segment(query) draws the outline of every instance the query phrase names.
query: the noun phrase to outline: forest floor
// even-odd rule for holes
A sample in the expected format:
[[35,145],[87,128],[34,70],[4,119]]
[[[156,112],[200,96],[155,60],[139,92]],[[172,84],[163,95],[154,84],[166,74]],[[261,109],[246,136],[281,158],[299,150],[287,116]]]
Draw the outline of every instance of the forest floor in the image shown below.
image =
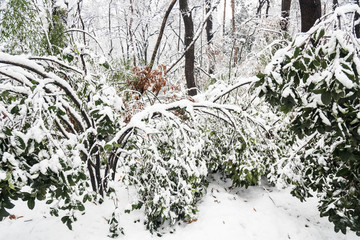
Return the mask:
[[[149,233],[143,224],[144,214],[143,210],[136,210],[129,215],[123,212],[132,200],[134,192],[125,189],[119,197],[119,208],[121,212],[120,224],[124,229],[125,235],[120,235],[117,239],[138,240],[156,239],[163,240],[185,240],[189,239],[204,240],[232,239],[245,240],[281,240],[286,239],[309,240],[360,240],[352,231],[346,235],[334,232],[332,224],[325,218],[320,218],[317,208],[317,198],[310,198],[305,202],[301,202],[290,195],[290,189],[279,190],[273,187],[266,185],[243,188],[230,188],[230,181],[224,182],[217,177],[209,184],[207,193],[198,204],[199,211],[197,220],[191,223],[181,223],[171,228],[164,229],[165,234],[160,238]],[[38,203],[34,210],[29,210],[24,202],[17,202],[15,208],[10,211],[17,219],[6,219],[0,222],[0,239],[9,240],[25,239],[30,240],[62,240],[66,239],[89,240],[103,240],[108,239],[108,225],[106,220],[110,217],[114,207],[114,202],[108,201],[98,206],[89,202],[86,206],[86,214],[78,216],[78,221],[73,224],[72,232],[61,222],[60,218],[50,216],[48,206],[42,203]]]

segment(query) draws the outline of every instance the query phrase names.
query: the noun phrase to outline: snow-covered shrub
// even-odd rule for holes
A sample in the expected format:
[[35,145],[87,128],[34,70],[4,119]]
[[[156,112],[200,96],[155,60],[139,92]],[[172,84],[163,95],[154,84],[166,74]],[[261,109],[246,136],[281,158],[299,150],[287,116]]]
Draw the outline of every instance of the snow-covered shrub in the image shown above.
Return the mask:
[[[83,211],[84,207],[80,197],[88,193],[87,189],[88,185],[85,169],[85,162],[81,160],[80,144],[83,140],[68,128],[77,128],[70,122],[74,120],[69,113],[73,108],[66,96],[59,90],[58,86],[67,87],[69,86],[55,75],[48,74],[40,65],[35,64],[30,60],[1,53],[0,62],[6,62],[10,65],[1,69],[1,73],[3,77],[0,81],[0,153],[1,157],[0,166],[0,183],[1,187],[0,210],[0,218],[8,215],[7,209],[13,208],[12,200],[21,199],[28,202],[28,207],[32,209],[35,204],[35,200],[45,200],[52,205],[52,213],[58,216],[58,210],[69,210],[62,220],[70,227],[71,223],[75,218],[73,210]],[[24,68],[12,66],[10,64],[21,64]],[[39,77],[42,73],[46,80]],[[73,99],[77,99],[75,94]]]
[[277,133],[279,128],[285,128],[287,125],[286,117],[282,114],[275,114],[272,108],[265,102],[258,98],[250,91],[245,90],[250,88],[246,85],[253,83],[255,78],[244,79],[240,78],[237,84],[232,86],[226,86],[225,84],[217,83],[205,94],[212,102],[220,102],[224,105],[224,109],[219,110],[215,115],[209,116],[201,124],[202,138],[206,141],[203,150],[203,155],[206,159],[208,165],[209,171],[214,172],[220,171],[226,176],[232,179],[234,186],[247,186],[259,184],[261,177],[265,176],[272,182],[277,183],[280,178],[286,179],[293,176],[286,174],[280,174],[274,164],[288,150],[289,146],[284,143],[284,139]]
[[359,53],[360,46],[354,34],[354,18],[355,12],[360,13],[360,8],[354,4],[336,9],[334,14],[324,19],[305,34],[297,37],[291,45],[277,52],[273,60],[268,66],[264,74],[259,75],[260,79],[257,84],[260,89],[260,95],[264,95],[268,102],[279,107],[282,112],[291,112],[291,132],[301,139],[307,139],[299,150],[293,154],[302,167],[302,178],[297,181],[297,186],[292,192],[301,199],[311,195],[310,190],[317,192],[320,198],[319,209],[322,216],[328,216],[329,220],[335,224],[335,232],[341,230],[344,234],[348,228],[360,235],[360,182],[359,178],[360,166],[360,87],[359,83],[360,63]]
[[129,151],[134,151],[125,157],[124,164],[128,172],[125,177],[124,180],[136,186],[140,197],[139,202],[133,204],[133,208],[138,208],[144,205],[147,228],[152,232],[157,230],[159,226],[167,221],[171,226],[180,220],[192,221],[195,217],[197,210],[196,203],[203,194],[206,187],[206,183],[207,169],[205,159],[201,157],[203,142],[200,136],[192,127],[194,119],[193,119],[180,109],[174,113],[183,115],[179,117],[170,112],[157,112],[162,115],[150,120],[149,128],[151,126],[155,132],[147,134],[136,134],[129,138],[127,147]]

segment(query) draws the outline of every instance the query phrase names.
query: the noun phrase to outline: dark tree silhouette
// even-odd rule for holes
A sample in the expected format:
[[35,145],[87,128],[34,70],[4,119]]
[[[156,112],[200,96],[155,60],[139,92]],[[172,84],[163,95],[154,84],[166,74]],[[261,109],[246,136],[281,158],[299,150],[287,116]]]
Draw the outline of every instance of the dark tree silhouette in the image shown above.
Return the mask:
[[189,96],[193,96],[197,94],[194,75],[195,50],[195,48],[194,44],[190,44],[193,42],[194,34],[194,26],[192,18],[192,14],[190,10],[189,11],[188,1],[186,0],[179,0],[179,6],[182,16],[184,24],[185,34],[185,46],[186,50],[185,57],[185,74],[188,91]]
[[300,4],[301,18],[301,32],[307,32],[321,16],[321,1],[319,0],[299,0]]

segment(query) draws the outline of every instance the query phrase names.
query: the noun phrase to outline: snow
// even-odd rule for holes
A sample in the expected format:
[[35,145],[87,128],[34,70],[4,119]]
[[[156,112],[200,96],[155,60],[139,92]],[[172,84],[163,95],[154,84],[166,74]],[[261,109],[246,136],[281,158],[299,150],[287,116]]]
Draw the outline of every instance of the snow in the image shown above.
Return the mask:
[[319,112],[319,115],[323,123],[328,126],[331,126],[331,122],[330,121],[321,110],[317,111]]
[[[186,239],[206,239],[213,240],[224,239],[269,240],[294,239],[303,240],[354,240],[359,238],[351,231],[346,235],[334,232],[333,225],[324,218],[320,218],[316,205],[318,199],[312,198],[303,203],[290,195],[290,189],[278,190],[264,183],[260,186],[254,186],[247,189],[241,188],[230,188],[230,182],[223,182],[217,177],[209,184],[207,193],[198,204],[199,212],[196,221],[189,223],[185,223],[163,230],[164,234],[161,238],[148,232],[143,224],[144,214],[143,209],[136,210],[129,214],[124,213],[125,208],[130,206],[133,199],[133,192],[122,187],[117,203],[120,216],[120,226],[124,228],[125,235],[118,238],[126,240],[145,239],[181,240]],[[78,221],[73,224],[73,231],[69,231],[59,218],[53,217],[48,214],[48,206],[42,203],[37,203],[33,211],[27,209],[26,203],[17,202],[16,207],[10,211],[19,219],[12,220],[6,219],[0,223],[0,230],[2,239],[55,240],[71,239],[82,240],[97,240],[108,239],[108,228],[107,219],[109,219],[114,208],[114,203],[108,200],[101,205],[86,203],[86,214],[78,216]]]
[[338,81],[345,87],[349,89],[355,88],[354,87],[355,85],[354,84],[343,72],[340,67],[339,67],[335,69],[335,76]]

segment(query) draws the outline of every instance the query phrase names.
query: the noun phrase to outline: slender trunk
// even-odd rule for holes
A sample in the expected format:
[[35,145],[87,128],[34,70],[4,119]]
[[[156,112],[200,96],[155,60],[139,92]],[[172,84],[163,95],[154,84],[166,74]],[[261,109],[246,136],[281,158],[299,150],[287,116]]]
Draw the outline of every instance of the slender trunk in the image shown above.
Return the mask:
[[160,45],[163,35],[167,20],[171,11],[173,8],[177,0],[172,0],[172,1],[169,6],[166,12],[165,13],[160,30],[152,55],[150,62],[150,71],[155,61],[156,55],[158,51],[158,49]]
[[290,14],[291,0],[282,0],[281,7],[281,15],[282,19],[280,23],[281,30],[285,31],[289,30],[288,29],[289,18]]
[[301,20],[301,32],[307,32],[321,16],[321,1],[319,0],[300,0]]
[[259,0],[259,5],[257,10],[257,14],[256,14],[259,18],[261,15],[261,11],[265,4],[267,5],[265,11],[265,17],[268,17],[268,15],[270,7],[270,0]]
[[[81,8],[80,3],[81,5],[82,0],[79,0],[77,4],[78,9],[77,7],[80,22],[81,24],[81,29],[85,31],[85,25],[81,15]],[[86,35],[83,31],[83,44],[86,45]]]
[[224,0],[224,4],[223,19],[223,36],[225,36],[225,29],[226,15],[226,0]]
[[133,6],[133,0],[130,0],[130,15],[129,26],[129,30],[128,28],[129,34],[130,46],[131,52],[133,59],[133,65],[136,66],[136,60],[135,49],[133,39],[132,27],[134,11]]
[[266,19],[269,15],[270,5],[270,0],[266,0],[267,5],[265,13],[265,14]]
[[197,92],[195,83],[194,72],[195,50],[194,44],[191,45],[194,35],[194,28],[191,11],[189,10],[188,1],[186,0],[179,0],[179,6],[182,16],[184,22],[185,38],[185,48],[188,49],[185,54],[185,74],[188,91],[188,95],[193,96],[197,94]]
[[181,37],[180,38],[181,34],[181,20],[182,16],[181,18],[181,12],[179,12],[179,33],[178,37],[179,35],[178,40],[178,44],[177,51],[179,52],[180,51],[180,47]]
[[112,37],[111,22],[111,6],[112,0],[110,0],[108,8],[109,8],[108,17],[108,26],[109,30],[110,44],[110,49],[108,54],[110,57],[113,50],[113,42]]
[[[208,49],[209,67],[209,74],[213,74],[215,65],[214,64],[214,56],[212,43],[213,35],[213,20],[212,15],[210,15],[206,23],[206,30]],[[206,8],[205,7],[206,14],[208,14],[211,8],[211,0],[205,0]]]
[[236,65],[238,61],[238,48],[236,42],[236,33],[235,16],[235,0],[231,0],[232,17],[232,34],[234,46],[234,65]]

